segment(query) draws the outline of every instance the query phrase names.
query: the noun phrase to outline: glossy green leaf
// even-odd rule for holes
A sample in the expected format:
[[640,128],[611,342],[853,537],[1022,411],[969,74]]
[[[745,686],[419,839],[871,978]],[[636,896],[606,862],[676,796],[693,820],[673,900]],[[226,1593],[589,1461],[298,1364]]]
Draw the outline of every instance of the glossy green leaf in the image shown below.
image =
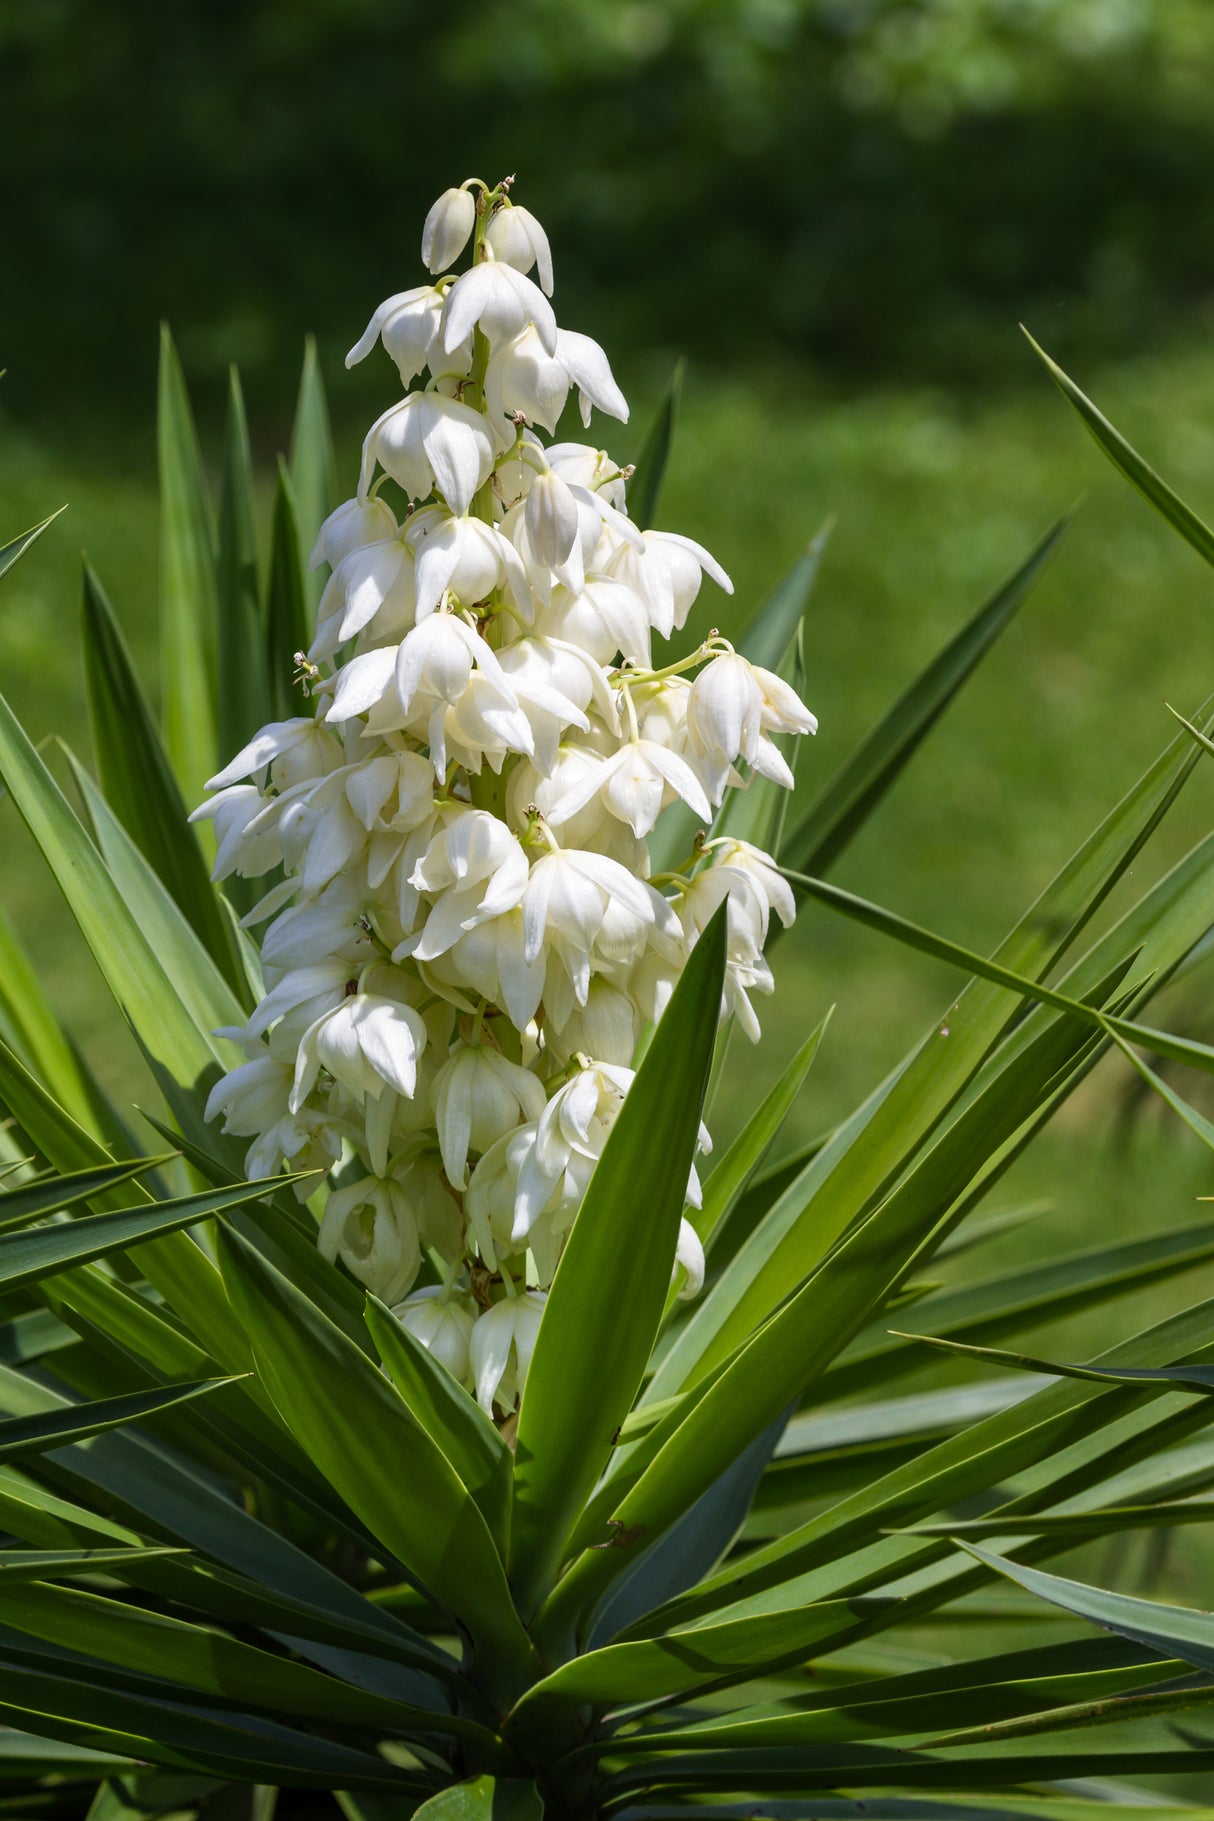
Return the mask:
[[0,1233],[11,1231],[43,1215],[73,1207],[80,1202],[99,1197],[128,1181],[167,1162],[168,1157],[151,1157],[103,1164],[66,1175],[53,1175],[0,1191]]
[[[228,1305],[218,1271],[203,1251],[185,1233],[169,1232],[139,1244],[137,1264],[159,1291],[204,1340],[205,1346],[229,1372],[243,1372],[249,1366],[243,1335]],[[110,1166],[114,1162],[102,1145],[73,1120],[0,1041],[0,1098],[32,1141],[61,1172]],[[96,1207],[118,1209],[123,1205],[124,1191],[111,1188],[95,1198]],[[148,1208],[154,1205],[150,1192],[135,1184],[127,1199],[141,1201]]]
[[[133,1544],[146,1532],[189,1545],[207,1558],[206,1563],[162,1560],[142,1564],[125,1577],[140,1585],[167,1592],[173,1600],[240,1625],[258,1624],[292,1638],[319,1639],[321,1647],[304,1651],[323,1663],[330,1660],[329,1643],[348,1649],[371,1649],[393,1660],[394,1692],[407,1699],[429,1698],[434,1676],[453,1666],[450,1659],[391,1613],[381,1612],[329,1569],[235,1503],[210,1472],[134,1428],[99,1433],[85,1448],[59,1451],[54,1460],[56,1483],[77,1502],[52,1497],[13,1469],[0,1466],[0,1509],[7,1529],[38,1547]],[[61,1397],[15,1373],[0,1367],[0,1409],[15,1417],[33,1417],[74,1408]],[[93,1515],[98,1503],[127,1519],[126,1531]]]
[[[761,1805],[764,1821],[1064,1821],[1110,1821],[1109,1802],[1101,1798],[1082,1799],[1071,1796],[1053,1799],[1013,1794],[1006,1797],[966,1794],[954,1796],[944,1793],[922,1801],[912,1796],[848,1798],[818,1797],[786,1800],[764,1798]],[[1177,1807],[1145,1797],[1134,1802],[1134,1821],[1214,1821],[1214,1810],[1185,1803]],[[686,1805],[672,1806],[661,1799],[646,1799],[628,1804],[628,1821],[685,1821]],[[696,1821],[738,1821],[736,1805],[696,1801]]]
[[1214,1498],[1132,1506],[1098,1506],[1080,1511],[1037,1514],[1012,1513],[988,1518],[910,1526],[898,1534],[978,1541],[990,1538],[1041,1536],[1078,1543],[1128,1530],[1156,1531],[1161,1528],[1214,1522]]
[[268,689],[273,718],[284,719],[308,712],[308,697],[293,682],[298,654],[307,650],[312,638],[304,579],[306,572],[302,561],[299,520],[290,473],[280,459],[273,513],[270,560],[265,609],[265,640]]
[[224,683],[218,694],[217,736],[219,752],[225,759],[235,755],[270,716],[266,692],[264,642],[262,638],[253,473],[243,395],[236,366],[230,367],[220,499],[217,556],[217,639],[218,673]]
[[545,1807],[534,1782],[482,1775],[450,1786],[429,1799],[414,1811],[413,1821],[543,1821]]
[[828,870],[875,810],[919,746],[1011,622],[1070,528],[1070,517],[1055,524],[1014,573],[909,686],[824,787],[785,838],[779,852],[784,863],[806,872]]
[[59,1648],[156,1679],[166,1696],[197,1690],[231,1705],[341,1726],[412,1731],[426,1730],[485,1739],[482,1729],[466,1721],[386,1699],[222,1633],[95,1593],[27,1582],[22,1578],[4,1589],[4,1624]]
[[239,1714],[223,1715],[105,1685],[103,1670],[93,1669],[93,1681],[49,1671],[52,1657],[46,1656],[47,1670],[24,1664],[0,1664],[0,1718],[17,1717],[51,1736],[103,1745],[144,1761],[199,1769],[228,1782],[234,1778],[326,1789],[350,1783],[405,1793],[426,1788],[415,1777],[370,1754],[324,1740],[274,1722]]
[[233,1381],[221,1379],[186,1385],[169,1385],[152,1391],[129,1394],[74,1406],[42,1416],[0,1421],[0,1461],[17,1459],[81,1441],[94,1435],[168,1411],[212,1392]]
[[367,1297],[366,1322],[382,1364],[412,1414],[439,1447],[480,1510],[504,1558],[508,1548],[512,1471],[511,1456],[496,1427],[476,1402],[376,1297]]
[[258,1182],[231,1189],[215,1190],[158,1203],[78,1218],[68,1223],[0,1235],[0,1285],[7,1290],[117,1250],[136,1246],[159,1234],[171,1232],[266,1193],[276,1183]]
[[105,799],[165,887],[218,968],[239,991],[240,968],[230,930],[215,895],[199,845],[187,820],[187,810],[142,690],[123,634],[98,578],[86,562],[83,583],[83,639],[86,693],[93,746]]
[[555,1670],[526,1695],[516,1711],[516,1724],[523,1739],[545,1724],[552,1708],[559,1704],[606,1706],[642,1703],[755,1675],[800,1660],[817,1644],[852,1622],[852,1612],[843,1602],[783,1608],[769,1600],[723,1608],[709,1624],[670,1631],[649,1639],[615,1643],[576,1657]]
[[1143,1368],[1054,1363],[1030,1355],[957,1342],[922,1334],[900,1333],[899,1338],[928,1345],[936,1349],[994,1366],[1019,1368],[1036,1374],[1130,1384],[1164,1384],[1206,1395],[1214,1395],[1214,1365],[1180,1363],[1159,1368]]
[[79,1550],[0,1550],[0,1582],[6,1607],[8,1592],[22,1581],[49,1582],[95,1575],[120,1575],[126,1570],[144,1562],[183,1553],[169,1546],[99,1548]]
[[[651,1538],[660,1535],[769,1422],[806,1388],[853,1335],[867,1315],[886,1298],[922,1242],[986,1156],[1014,1132],[1085,1037],[1082,1026],[1069,1020],[1049,1022],[1027,1049],[963,1113],[901,1185],[839,1244],[787,1303],[740,1348],[698,1398],[675,1408],[654,1433],[661,1446],[638,1479],[619,1499],[613,1517],[625,1535],[640,1528]],[[583,1554],[553,1597],[548,1627],[586,1610],[618,1571],[612,1551]]]
[[165,745],[184,799],[191,804],[201,799],[204,782],[216,769],[216,647],[217,595],[214,536],[200,452],[183,374],[167,325],[162,325],[158,393],[158,451],[161,505],[161,691],[164,708]]
[[[142,1563],[125,1578],[178,1604],[235,1626],[254,1626],[268,1633],[293,1639],[297,1650],[307,1643],[407,1664],[450,1679],[457,1665],[371,1602],[362,1599],[333,1576],[326,1591],[341,1599],[305,1596],[211,1563],[177,1557]],[[282,1548],[280,1565],[284,1577],[298,1565],[290,1548]],[[313,1570],[323,1586],[325,1578],[315,1564],[308,1563],[309,1581]]]
[[689,1217],[706,1245],[719,1224],[728,1217],[778,1135],[799,1094],[815,1058],[829,1020],[829,1013],[799,1048],[761,1104],[704,1182],[702,1209],[692,1211]]
[[291,438],[288,467],[296,507],[301,571],[310,624],[314,619],[323,585],[322,577],[308,566],[319,529],[337,502],[337,477],[325,391],[314,336],[307,336]]
[[157,1078],[186,1129],[209,1146],[217,1142],[201,1118],[206,1089],[220,1072],[220,1053],[213,1038],[189,1015],[151,942],[123,900],[103,860],[4,701],[0,697],[0,771],[21,814],[49,864],[114,997],[132,1023]]
[[112,1137],[117,1122],[101,1091],[64,1028],[7,917],[0,910],[0,1037],[45,1081],[64,1104],[99,1140],[107,1130]]
[[1084,1690],[1097,1702],[1149,1687],[1181,1669],[1119,1639],[1099,1637],[1076,1642],[1049,1645],[859,1681],[850,1680],[837,1687],[685,1720],[643,1728],[622,1738],[602,1741],[600,1752],[688,1749],[773,1749],[822,1742],[911,1738],[932,1731],[944,1711],[955,1726],[993,1724],[1067,1706]]
[[[972,983],[912,1053],[809,1161],[757,1225],[743,1253],[735,1257],[685,1325],[646,1392],[646,1402],[666,1398],[727,1355],[814,1266],[858,1214],[895,1180],[972,1078],[1016,1009],[1017,1000],[987,981]],[[1194,749],[1176,740],[1081,848],[996,951],[996,960],[1021,975],[1038,976],[1047,972],[1104,898],[1166,812],[1197,761]]]
[[[350,1341],[253,1249],[229,1233],[219,1234],[222,1271],[234,1307],[244,1326],[261,1380],[291,1433],[373,1535],[463,1621],[484,1647],[483,1673],[492,1685],[512,1684],[515,1691],[533,1655],[507,1592],[504,1568],[485,1523],[445,1456],[387,1380]],[[409,1462],[409,1479],[403,1482],[396,1461]]]
[[644,529],[654,526],[663,482],[671,451],[686,370],[686,360],[681,356],[676,362],[668,385],[660,401],[645,438],[627,489],[629,513],[635,524]]
[[[1020,1491],[1006,1506],[1030,1526],[1033,1513],[1102,1483],[1130,1463],[1129,1444],[1162,1450],[1178,1425],[1172,1402],[1158,1403],[1164,1388],[1138,1390],[1066,1381],[1045,1387],[1013,1406],[931,1447],[718,1573],[670,1610],[670,1622],[711,1611],[722,1603],[814,1573],[818,1597],[847,1590],[857,1576],[851,1564],[859,1550],[869,1547],[869,1561],[885,1580],[924,1559],[908,1540],[890,1537],[880,1550],[873,1548],[877,1532],[921,1521],[1018,1476]],[[1115,1350],[1124,1364],[1154,1366],[1207,1344],[1212,1306],[1207,1304],[1160,1322]],[[1185,1427],[1209,1419],[1204,1401],[1184,1414]]]
[[1027,338],[1061,392],[1072,405],[1099,446],[1125,477],[1207,562],[1214,564],[1214,533],[1171,489],[1025,330]]
[[[915,1304],[915,1326],[925,1334],[962,1341],[1024,1330],[1094,1306],[1104,1305],[1119,1296],[1183,1273],[1214,1257],[1214,1232],[1208,1224],[1191,1224],[1120,1244],[1099,1246],[1055,1257],[1046,1263],[1012,1268],[994,1277],[937,1291]],[[896,1335],[893,1317],[884,1315],[863,1332],[818,1385],[819,1400],[850,1396],[872,1385],[887,1384],[913,1363],[914,1343]]]
[[724,905],[703,933],[675,989],[593,1174],[548,1295],[520,1409],[515,1455],[515,1498],[511,1548],[512,1577],[524,1611],[532,1608],[560,1561],[562,1546],[611,1449],[612,1439],[636,1397],[664,1309],[718,1025],[725,963],[726,917]]
[[[156,954],[181,1003],[201,1033],[213,1033],[222,1024],[241,1023],[252,1005],[236,995],[246,984],[230,926],[226,926],[226,970],[214,960],[159,877],[155,873],[69,747],[63,747],[95,839],[108,873],[128,912]],[[213,1145],[219,1136],[212,1128],[208,1139]]]
[[65,504],[36,525],[0,547],[0,576],[16,564],[46,530],[67,508]]
[[971,1543],[959,1545],[980,1562],[1032,1594],[1084,1620],[1158,1652],[1163,1658],[1177,1658],[1207,1672],[1214,1671],[1214,1617],[1210,1613],[1158,1603],[1093,1587],[1020,1565]]
[[1120,1018],[1097,1007],[1085,1007],[1062,992],[1032,980],[851,893],[807,875],[786,871],[786,877],[809,895],[851,919],[909,946],[1040,1003],[1082,1017],[1114,1038],[1144,1042],[1155,1052],[1214,1073],[1214,1048]]

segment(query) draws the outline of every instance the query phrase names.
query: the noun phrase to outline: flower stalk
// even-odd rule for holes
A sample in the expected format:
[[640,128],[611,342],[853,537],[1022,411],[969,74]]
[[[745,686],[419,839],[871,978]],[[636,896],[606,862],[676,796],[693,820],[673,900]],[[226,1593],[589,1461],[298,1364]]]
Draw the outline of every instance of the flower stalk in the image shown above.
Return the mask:
[[[599,345],[556,324],[548,236],[510,190],[471,179],[437,201],[426,220],[422,253],[434,281],[394,295],[376,310],[346,364],[384,345],[406,390],[368,430],[357,491],[322,526],[312,561],[329,566],[312,646],[296,660],[316,712],[266,726],[208,785],[219,850],[216,873],[274,880],[245,923],[260,930],[266,993],[238,1037],[247,1058],[214,1088],[207,1113],[250,1141],[249,1174],[322,1167],[330,1172],[318,1244],[373,1292],[502,1425],[516,1409],[559,1255],[630,1085],[639,1041],[662,1015],[688,956],[719,903],[729,900],[729,964],[721,1011],[758,1036],[751,995],[773,988],[763,953],[771,911],[790,922],[792,895],[769,856],[740,840],[700,840],[680,869],[651,877],[648,837],[671,804],[687,803],[705,823],[747,775],[793,782],[773,735],[814,731],[815,721],[793,690],[714,633],[685,657],[653,649],[682,629],[704,577],[730,592],[726,572],[692,539],[636,526],[626,511],[630,469],[587,442],[547,441],[574,390],[587,427],[594,409],[625,422],[628,408]],[[675,1271],[683,1295],[703,1282],[703,1249],[685,1219]]]

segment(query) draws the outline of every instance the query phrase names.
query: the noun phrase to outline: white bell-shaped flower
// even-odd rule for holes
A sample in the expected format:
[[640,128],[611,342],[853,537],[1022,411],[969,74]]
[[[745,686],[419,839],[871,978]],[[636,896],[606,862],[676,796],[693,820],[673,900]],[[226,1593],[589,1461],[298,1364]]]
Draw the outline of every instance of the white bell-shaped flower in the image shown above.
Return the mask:
[[392,1308],[392,1313],[413,1336],[461,1385],[471,1388],[470,1341],[476,1318],[475,1306],[469,1298],[438,1285],[425,1285]]
[[646,887],[612,859],[596,854],[567,849],[541,855],[532,869],[522,900],[527,958],[534,959],[551,948],[565,967],[579,1002],[584,1004],[588,988],[593,949],[609,917],[629,933],[638,952],[655,920],[654,906]]
[[310,716],[266,724],[225,768],[208,781],[207,790],[221,791],[251,775],[267,773],[277,790],[284,790],[335,770],[343,764],[344,756],[341,746],[325,728]]
[[506,202],[490,219],[485,232],[485,238],[496,259],[528,274],[534,264],[537,268],[540,286],[546,295],[551,297],[553,290],[553,273],[551,251],[547,234],[535,216],[524,207]]
[[452,511],[464,514],[491,471],[495,449],[484,417],[470,407],[439,392],[413,392],[378,418],[364,440],[360,493],[368,490],[377,462],[413,499],[424,499],[436,488]]
[[407,636],[397,651],[394,668],[396,695],[403,714],[416,718],[424,729],[436,776],[441,782],[447,770],[446,708],[458,705],[469,689],[475,672],[481,684],[482,708],[495,717],[494,737],[511,741],[522,751],[531,751],[533,742],[528,725],[491,646],[460,618],[447,612],[433,612]]
[[488,812],[470,808],[457,814],[435,837],[410,874],[412,886],[433,900],[423,929],[401,945],[393,960],[409,955],[424,963],[444,953],[467,931],[514,908],[520,902],[528,885],[528,860],[518,840],[506,825]]
[[683,628],[705,573],[727,594],[734,593],[731,578],[703,546],[682,535],[645,529],[638,540],[621,547],[609,562],[609,573],[630,587],[644,602],[654,629],[665,639]]
[[[773,987],[763,950],[773,915],[792,921],[793,892],[769,854],[727,835],[710,839],[678,870],[651,878],[647,838],[664,808],[681,798],[707,826],[714,805],[751,772],[791,781],[777,736],[812,731],[813,717],[785,682],[716,641],[690,659],[651,669],[651,640],[682,628],[706,574],[728,592],[730,579],[698,542],[636,526],[627,515],[628,475],[607,451],[571,439],[544,446],[576,389],[584,423],[595,408],[626,421],[627,407],[601,346],[555,324],[549,242],[540,224],[507,193],[473,184],[443,193],[426,220],[423,257],[440,280],[397,292],[379,305],[347,359],[360,360],[381,340],[407,391],[368,431],[358,489],[322,525],[312,560],[330,567],[304,672],[314,710],[264,726],[211,781],[218,875],[280,872],[242,923],[261,932],[262,995],[244,1025],[216,1033],[245,1055],[211,1091],[206,1114],[249,1145],[247,1173],[343,1169],[323,1212],[320,1249],[389,1302],[404,1325],[500,1421],[518,1404],[550,1283],[629,1087],[640,1032],[664,1016],[690,952],[718,906],[729,905],[723,1009],[756,1036],[752,996]],[[702,1288],[705,1254],[693,1224],[681,1222],[671,1283],[685,1297]],[[414,1289],[423,1255],[438,1265],[444,1282]],[[401,523],[379,490],[390,481],[407,495]],[[452,271],[480,222],[471,269]],[[685,1199],[700,1205],[694,1169]]]
[[686,1218],[681,1221],[676,1250],[675,1270],[673,1281],[677,1282],[680,1268],[684,1276],[678,1292],[680,1300],[689,1300],[699,1295],[704,1283],[706,1264],[703,1245],[696,1230]]
[[413,626],[417,608],[414,551],[399,535],[357,547],[340,561],[327,582],[318,611],[317,635],[309,651],[315,661],[333,655],[340,645],[364,632],[374,621],[376,634],[400,637]]
[[554,1197],[574,1208],[581,1200],[635,1075],[630,1068],[595,1062],[582,1069],[550,1099],[537,1123],[535,1143],[523,1157],[518,1177],[513,1234],[515,1242],[525,1240],[534,1222],[546,1211]]
[[465,340],[479,326],[492,347],[517,335],[529,323],[534,325],[542,346],[551,354],[557,353],[557,328],[551,305],[538,286],[513,266],[494,259],[490,248],[487,256],[456,280],[447,293],[442,320],[443,347],[448,353]]
[[557,334],[556,353],[571,381],[579,390],[580,415],[584,426],[589,425],[592,406],[624,423],[628,422],[629,412],[627,403],[614,378],[606,355],[598,343],[586,335],[560,329]]
[[544,564],[553,570],[563,565],[572,553],[579,531],[578,505],[569,483],[551,469],[537,475],[527,495],[524,510],[525,526],[530,547]]
[[663,744],[639,736],[587,768],[586,774],[551,805],[547,818],[558,828],[597,795],[611,814],[627,824],[639,839],[651,832],[662,809],[678,797],[708,823],[713,813],[699,777],[685,759]]
[[619,1066],[630,1066],[641,1029],[641,1018],[637,1006],[629,994],[603,976],[595,976],[590,979],[585,1005],[575,1005],[559,1030],[547,1029],[546,1043],[558,1061],[566,1062],[578,1053],[594,1056],[605,1062]]
[[[528,424],[539,424],[553,432],[566,403],[570,387],[569,372],[553,348],[545,344],[535,326],[529,322],[516,335],[494,347],[487,364],[485,379],[485,399],[492,421],[501,427],[503,420],[520,417]],[[513,427],[507,423],[501,431],[503,450],[513,441]]]
[[415,609],[419,622],[431,613],[447,590],[460,602],[470,606],[485,599],[509,580],[514,598],[526,600],[530,592],[527,577],[515,548],[496,527],[468,514],[457,515],[437,507],[422,509],[411,519],[408,536],[415,555],[416,598]]
[[215,826],[217,853],[211,876],[217,883],[235,873],[242,877],[258,877],[282,861],[281,847],[276,826],[257,828],[258,820],[267,807],[269,801],[255,785],[235,784],[220,791],[194,811],[189,818],[191,822],[211,820]]
[[329,1192],[317,1240],[321,1255],[331,1260],[340,1259],[356,1279],[389,1304],[405,1296],[414,1283],[421,1264],[421,1246],[416,1219],[401,1185],[393,1180],[369,1175],[343,1189]]
[[460,255],[473,233],[476,217],[476,201],[468,189],[450,187],[437,199],[428,212],[423,228],[421,247],[422,260],[430,272],[437,274],[446,271]]
[[436,375],[466,372],[472,357],[471,341],[447,353],[443,348],[440,330],[444,297],[442,291],[433,286],[421,286],[389,298],[377,308],[362,336],[345,357],[345,366],[349,368],[361,361],[379,338],[397,367],[403,384],[407,387],[427,366]]
[[310,569],[316,569],[324,562],[335,568],[342,559],[360,546],[395,536],[398,528],[395,516],[387,502],[377,497],[349,499],[333,511],[322,525],[310,558]]
[[535,1142],[535,1127],[526,1126],[507,1131],[488,1147],[473,1169],[468,1185],[465,1201],[471,1236],[480,1257],[491,1272],[496,1272],[503,1261],[520,1250],[513,1237],[519,1171]]
[[512,1411],[522,1393],[536,1343],[546,1298],[544,1293],[530,1290],[495,1304],[479,1316],[473,1329],[470,1344],[470,1359],[475,1380],[477,1400],[486,1413],[492,1415],[495,1402],[503,1412]]
[[440,1148],[448,1180],[458,1189],[466,1188],[468,1153],[481,1154],[505,1134],[522,1123],[538,1119],[546,1104],[545,1089],[534,1073],[512,1062],[486,1043],[470,1044],[459,1043],[439,1070],[433,1087],[433,1101]]
[[721,653],[702,669],[693,683],[687,707],[687,730],[692,749],[703,758],[706,770],[719,789],[731,765],[740,756],[762,775],[791,789],[794,778],[785,758],[768,735],[770,731],[809,733],[816,731],[816,720],[791,687],[773,673],[753,664],[737,653]]
[[522,910],[517,906],[498,915],[476,923],[439,956],[424,965],[425,977],[438,987],[472,993],[500,1007],[517,1031],[524,1031],[535,1017],[544,990],[546,965],[544,957],[527,958]]
[[426,1026],[419,1013],[410,1006],[375,994],[359,992],[345,998],[340,1006],[318,1018],[305,1035],[300,1049],[291,1098],[292,1112],[308,1097],[322,1067],[355,1096],[379,1099],[386,1088],[399,1095],[411,1098],[416,1084],[418,1058],[427,1040]]

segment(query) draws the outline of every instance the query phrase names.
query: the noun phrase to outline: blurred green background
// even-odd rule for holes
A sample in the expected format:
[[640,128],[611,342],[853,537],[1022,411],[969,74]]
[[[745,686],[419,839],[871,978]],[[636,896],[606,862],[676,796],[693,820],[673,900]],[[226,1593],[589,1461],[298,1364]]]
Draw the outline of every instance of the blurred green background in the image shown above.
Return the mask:
[[[1022,320],[1199,511],[1214,513],[1214,110],[1214,8],[1205,0],[620,0],[471,0],[445,9],[408,0],[5,1],[0,6],[0,173],[6,220],[0,437],[1,541],[66,500],[72,508],[5,584],[0,613],[2,686],[33,731],[87,745],[76,635],[79,548],[87,546],[153,685],[157,569],[153,411],[157,321],[171,320],[214,460],[228,361],[239,361],[263,469],[286,441],[304,332],[317,332],[348,487],[363,427],[399,388],[382,353],[348,376],[341,359],[380,297],[419,281],[419,224],[435,193],[468,175],[519,174],[516,193],[550,228],[560,320],[603,341],[635,409],[628,429],[596,420],[613,453],[631,458],[677,354],[691,357],[684,405],[659,523],[707,541],[736,579],[734,602],[703,597],[693,627],[736,626],[828,514],[837,520],[811,615],[808,697],[822,725],[803,762],[811,787],[824,780],[899,688],[1081,494],[1087,497],[1067,544],[1024,612],[837,872],[838,879],[972,945],[992,945],[1170,735],[1167,701],[1188,711],[1213,688],[1214,577],[1104,463],[1016,330]],[[944,1008],[959,982],[943,969],[808,908],[775,959],[779,987],[758,1057],[735,1052],[716,1126],[719,1140],[829,1004],[838,1008],[791,1136],[810,1136],[854,1105]],[[1126,1069],[1108,1064],[995,1197],[998,1207],[1049,1198],[1050,1210],[992,1250],[983,1271],[1203,1215],[1193,1197],[1214,1189],[1214,1159],[1132,1094]],[[132,1053],[9,805],[3,806],[6,899],[88,1053],[117,1087]],[[1130,888],[1204,832],[1214,809],[1214,773],[1204,764]],[[1197,968],[1159,1009],[1179,1029],[1210,1035],[1210,972]],[[1116,1339],[1108,1318],[1068,1327],[1068,1344],[1095,1349]],[[1126,1304],[1123,1332],[1177,1297],[1165,1289]],[[1175,1545],[1182,1588],[1197,1548],[1188,1532]]]

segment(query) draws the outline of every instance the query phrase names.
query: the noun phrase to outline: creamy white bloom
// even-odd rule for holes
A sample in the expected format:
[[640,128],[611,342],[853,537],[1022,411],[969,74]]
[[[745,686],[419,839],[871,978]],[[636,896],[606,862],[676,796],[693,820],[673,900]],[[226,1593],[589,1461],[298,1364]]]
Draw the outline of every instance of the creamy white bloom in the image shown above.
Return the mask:
[[436,488],[453,512],[466,512],[476,491],[485,483],[492,467],[494,448],[485,419],[469,406],[437,392],[414,392],[381,415],[368,433],[364,443],[359,493],[367,493],[377,463],[413,499],[424,499]]
[[310,559],[310,568],[314,569],[326,562],[334,568],[347,555],[366,544],[374,543],[394,536],[398,528],[396,518],[388,503],[378,498],[355,498],[340,505],[322,524]]
[[397,1319],[459,1383],[471,1387],[470,1343],[476,1316],[471,1299],[445,1290],[440,1285],[427,1285],[415,1291],[391,1311]]
[[678,534],[646,529],[639,540],[619,549],[610,562],[610,573],[637,593],[647,606],[654,629],[667,638],[683,627],[699,591],[703,574],[707,574],[726,594],[733,594],[732,580],[705,548],[692,540]]
[[467,1161],[470,1152],[481,1153],[519,1124],[538,1118],[547,1104],[543,1086],[533,1073],[512,1062],[485,1043],[469,1044],[459,1043],[440,1069],[434,1083],[433,1098],[438,1138],[447,1178],[456,1188],[467,1187]]
[[362,336],[344,358],[347,369],[361,361],[379,339],[397,367],[403,384],[407,386],[428,366],[436,373],[450,374],[466,372],[472,357],[471,340],[450,351],[442,347],[441,322],[444,299],[443,292],[435,286],[421,286],[389,298],[377,308]]
[[485,237],[497,260],[510,265],[525,274],[537,265],[540,285],[545,294],[551,298],[553,290],[553,270],[550,246],[547,234],[535,216],[524,207],[508,203],[493,216],[487,227]]
[[495,1402],[503,1409],[511,1408],[522,1393],[536,1343],[546,1298],[541,1291],[528,1290],[523,1294],[503,1300],[483,1312],[476,1321],[470,1340],[470,1360],[475,1380],[477,1400],[486,1413],[492,1414]]
[[527,324],[533,325],[543,348],[550,354],[557,354],[557,328],[551,305],[538,286],[514,267],[489,257],[459,277],[447,292],[442,319],[443,349],[449,353],[479,327],[492,346],[519,334]]
[[382,1300],[393,1302],[406,1295],[415,1280],[422,1260],[417,1222],[402,1186],[393,1180],[370,1176],[329,1194],[318,1237],[319,1250],[329,1260],[340,1259],[357,1279]]
[[794,779],[786,759],[768,736],[772,732],[815,733],[817,721],[790,686],[772,672],[751,664],[742,656],[729,651],[713,658],[694,680],[687,706],[687,729],[691,744],[720,783],[739,755],[757,772],[791,789]]
[[417,1060],[428,1035],[423,1020],[412,1007],[372,994],[357,992],[315,1021],[302,1040],[291,1096],[291,1111],[296,1111],[310,1092],[322,1067],[355,1096],[379,1099],[385,1088],[409,1098],[416,1086]]

